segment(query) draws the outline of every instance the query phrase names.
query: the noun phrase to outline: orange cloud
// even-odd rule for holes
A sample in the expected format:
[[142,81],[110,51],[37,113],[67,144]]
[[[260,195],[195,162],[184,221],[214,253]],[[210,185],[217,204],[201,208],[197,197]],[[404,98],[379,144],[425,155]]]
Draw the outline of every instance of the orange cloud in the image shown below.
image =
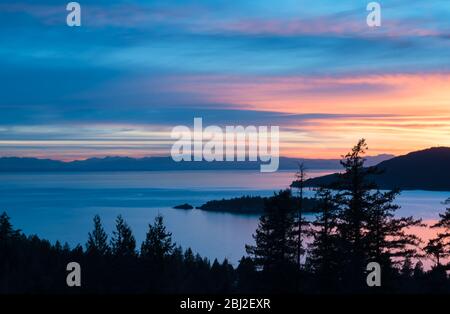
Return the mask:
[[[450,74],[393,74],[384,75],[341,77],[233,77],[227,76],[213,77],[192,77],[181,85],[183,90],[198,93],[211,102],[232,104],[243,110],[275,111],[290,114],[300,114],[317,113],[343,115],[343,117],[304,120],[289,125],[290,131],[282,133],[282,151],[283,155],[314,157],[328,157],[333,158],[349,149],[357,139],[365,137],[373,149],[370,153],[388,153],[401,154],[417,149],[441,145],[450,146]],[[364,115],[360,117],[344,117],[347,115]]]

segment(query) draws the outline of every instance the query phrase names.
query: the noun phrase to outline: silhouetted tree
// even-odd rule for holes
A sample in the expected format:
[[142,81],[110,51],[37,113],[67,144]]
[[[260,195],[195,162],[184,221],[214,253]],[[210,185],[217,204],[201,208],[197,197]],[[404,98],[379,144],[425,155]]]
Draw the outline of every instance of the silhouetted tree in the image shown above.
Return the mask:
[[263,215],[260,219],[258,228],[253,236],[256,242],[256,246],[246,245],[246,252],[252,256],[255,266],[263,272],[263,280],[262,289],[268,289],[272,292],[281,292],[292,291],[298,285],[297,276],[298,267],[296,258],[297,256],[297,234],[295,218],[296,212],[295,203],[290,190],[284,190],[265,201],[265,211]]
[[413,275],[415,280],[417,280],[422,279],[422,278],[425,274],[423,264],[421,261],[418,261],[415,266],[414,268]]
[[401,275],[407,278],[411,278],[413,276],[414,272],[413,265],[410,257],[406,257],[403,263],[401,270]]
[[343,276],[347,283],[348,288],[354,290],[360,290],[365,283],[364,274],[367,263],[364,239],[365,233],[364,234],[365,223],[368,218],[368,212],[371,205],[370,203],[371,191],[375,185],[368,180],[368,176],[377,172],[372,168],[364,168],[364,155],[367,149],[367,144],[363,138],[353,147],[352,151],[345,155],[344,159],[341,163],[345,171],[340,177],[337,187],[341,191],[339,195],[340,200],[339,205],[340,208],[338,230],[341,240],[340,251],[341,249],[341,259],[343,263]]
[[141,256],[147,259],[152,260],[156,262],[161,262],[168,256],[172,253],[176,245],[172,242],[171,233],[167,231],[164,225],[162,216],[160,215],[155,217],[154,225],[149,225],[149,229],[146,235],[146,239],[141,246]]
[[[447,229],[445,230],[448,234],[450,231],[450,207],[448,208],[446,208],[446,210],[443,214],[439,214],[440,218],[439,222],[433,227],[439,227]],[[450,198],[443,203],[446,205],[450,205]],[[448,236],[450,236],[449,234]]]
[[368,148],[365,140],[361,139],[347,155],[341,163],[345,171],[341,176],[337,186],[340,191],[339,196],[339,209],[338,230],[340,237],[340,248],[344,264],[343,275],[347,288],[354,291],[359,291],[365,287],[365,268],[368,263],[374,261],[384,266],[384,279],[389,279],[389,275],[393,275],[396,271],[392,266],[398,259],[417,255],[417,247],[421,240],[417,236],[408,234],[404,231],[409,227],[421,225],[421,220],[415,220],[411,217],[394,218],[394,213],[399,207],[393,203],[399,191],[380,192],[373,180],[374,176],[383,173],[376,167],[364,167],[365,160],[364,156]]
[[292,197],[290,190],[285,190],[280,192],[266,201],[264,214],[260,219],[259,225],[254,237],[257,246],[246,245],[247,253],[251,255],[256,265],[264,269],[269,269],[278,267],[289,263],[296,262],[297,244],[294,215],[295,215],[295,203]]
[[184,256],[184,262],[189,266],[193,267],[195,263],[195,257],[191,248],[190,247],[185,251]]
[[303,214],[304,210],[303,206],[304,196],[304,186],[306,178],[306,168],[304,163],[299,163],[294,186],[298,189],[298,198],[297,219],[296,223],[297,227],[297,263],[300,269],[301,265],[301,258],[305,251],[303,247],[303,235],[304,231],[303,227],[308,225],[307,221],[304,219]]
[[406,233],[406,229],[416,226],[423,226],[420,219],[416,220],[412,217],[405,217],[395,218],[394,213],[400,207],[393,203],[396,197],[399,193],[396,191],[383,192],[377,191],[369,197],[369,203],[367,215],[367,222],[365,225],[365,236],[364,240],[369,260],[377,261],[385,267],[391,267],[393,263],[399,262],[398,259],[404,259],[418,256],[417,249],[421,241],[420,238],[413,234]]
[[312,226],[312,233],[313,241],[309,247],[310,252],[308,262],[317,278],[318,283],[322,291],[329,291],[335,289],[337,284],[340,265],[339,266],[340,259],[339,252],[337,228],[337,221],[338,209],[336,199],[331,190],[325,188],[321,188],[316,192],[317,208],[317,214]]
[[221,265],[215,258],[212,265],[210,270],[210,274],[213,284],[212,290],[218,293],[225,293],[231,290],[234,279],[234,270],[226,258]]
[[113,236],[111,240],[111,244],[112,250],[113,255],[118,257],[131,256],[136,256],[136,242],[134,237],[130,228],[124,220],[120,214],[116,219],[116,229],[117,230],[113,231]]
[[[439,228],[443,229],[442,232],[439,232],[436,238],[432,240],[430,244],[436,248],[439,246],[442,246],[442,252],[441,257],[445,257],[450,256],[450,208],[446,208],[446,210],[443,214],[439,214],[440,220],[436,224],[431,227],[434,228]],[[443,203],[446,204],[450,204],[450,198]]]
[[[450,255],[450,208],[446,208],[446,210],[443,214],[439,214],[440,220],[430,228],[440,228],[444,230],[437,234],[436,238],[430,239],[424,249],[427,255],[433,259],[435,263],[435,267],[440,267],[442,260]],[[443,203],[446,204],[450,204],[450,198]]]
[[0,216],[0,242],[6,243],[6,242],[18,237],[20,234],[20,230],[14,230],[9,217],[6,212],[3,212]]
[[239,264],[236,270],[237,274],[238,292],[243,293],[252,293],[258,292],[258,276],[255,264],[253,260],[249,257],[243,256],[239,262]]
[[434,239],[430,239],[424,249],[427,254],[427,255],[431,257],[435,263],[436,268],[437,267],[441,266],[441,260],[448,256],[448,254],[445,248],[445,244],[442,239],[438,237]]
[[91,255],[100,256],[104,256],[110,253],[110,248],[107,241],[108,237],[101,223],[101,218],[97,215],[95,215],[93,220],[94,224],[94,230],[88,234],[88,240],[86,246],[86,250],[87,254]]

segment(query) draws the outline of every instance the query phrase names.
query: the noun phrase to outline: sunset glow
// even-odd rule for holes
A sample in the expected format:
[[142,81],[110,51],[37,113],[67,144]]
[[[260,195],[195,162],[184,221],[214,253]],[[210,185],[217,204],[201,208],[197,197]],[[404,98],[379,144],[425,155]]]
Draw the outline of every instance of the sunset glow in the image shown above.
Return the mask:
[[[34,156],[69,160],[108,155],[137,156],[169,155],[171,143],[170,130],[177,125],[191,126],[194,117],[202,117],[207,125],[280,125],[281,155],[315,158],[335,158],[346,152],[359,138],[367,138],[371,155],[386,153],[398,155],[435,146],[450,146],[450,96],[449,21],[443,13],[448,7],[446,0],[433,3],[400,1],[383,5],[383,26],[374,29],[366,26],[364,6],[359,10],[354,4],[323,1],[313,8],[305,1],[286,1],[269,6],[271,1],[227,4],[223,1],[187,2],[182,6],[154,1],[131,6],[119,0],[111,6],[84,4],[84,25],[75,31],[59,26],[58,7],[50,0],[37,4],[29,0],[21,4],[1,3],[0,10],[7,26],[0,30],[4,43],[0,48],[2,91],[0,102],[0,155],[5,156]],[[26,31],[19,16],[26,16]],[[416,13],[421,11],[427,19]]]

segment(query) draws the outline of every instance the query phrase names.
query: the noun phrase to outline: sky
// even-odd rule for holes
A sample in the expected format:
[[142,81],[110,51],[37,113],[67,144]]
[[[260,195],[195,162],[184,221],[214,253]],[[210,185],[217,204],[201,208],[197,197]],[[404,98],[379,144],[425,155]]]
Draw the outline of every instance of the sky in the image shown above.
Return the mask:
[[142,156],[169,155],[171,145],[170,130],[179,124],[192,127],[194,117],[203,117],[203,125],[255,125],[280,126],[281,155],[314,158],[336,158],[348,151],[361,138],[367,138],[370,155],[385,153],[398,155],[434,146],[450,146],[450,0],[381,0],[382,25],[373,29],[366,25],[368,0],[185,0],[98,0],[80,1],[82,27],[67,27],[66,22],[68,0],[1,0],[0,7],[0,156],[29,156],[69,160],[111,155]]

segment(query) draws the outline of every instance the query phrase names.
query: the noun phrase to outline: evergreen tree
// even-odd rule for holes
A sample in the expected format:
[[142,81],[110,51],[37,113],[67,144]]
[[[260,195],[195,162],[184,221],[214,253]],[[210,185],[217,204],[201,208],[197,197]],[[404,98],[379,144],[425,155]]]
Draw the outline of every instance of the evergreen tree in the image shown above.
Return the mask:
[[263,215],[260,219],[258,228],[253,236],[257,246],[246,245],[246,252],[252,256],[256,266],[264,270],[279,269],[290,263],[296,263],[297,251],[297,243],[295,225],[295,204],[290,190],[284,190],[265,201],[265,211]]
[[[445,257],[450,255],[450,208],[446,208],[446,210],[443,214],[439,214],[440,218],[440,220],[436,224],[431,227],[434,228],[441,228],[443,232],[439,232],[436,239],[433,239],[435,243],[440,243],[442,246],[443,253]],[[448,200],[443,203],[445,204],[450,204],[450,197]]]
[[86,251],[88,255],[104,256],[110,253],[110,248],[107,241],[108,236],[102,226],[100,217],[97,215],[95,215],[93,220],[94,222],[94,230],[88,234],[88,241],[86,245]]
[[413,276],[414,272],[414,270],[412,266],[413,265],[410,257],[406,257],[403,263],[401,271],[401,275],[407,278],[409,278]]
[[183,250],[181,246],[176,246],[174,248],[170,257],[171,257],[171,261],[176,262],[174,263],[180,264],[183,262],[184,258],[183,254]]
[[184,261],[187,266],[192,267],[194,266],[195,262],[195,257],[191,248],[189,247],[185,252],[183,258]]
[[301,265],[301,258],[305,251],[303,247],[303,237],[305,232],[304,227],[308,227],[308,222],[304,219],[303,215],[304,209],[303,207],[304,203],[304,185],[306,178],[306,169],[304,163],[299,163],[298,170],[296,174],[296,179],[292,185],[298,189],[298,202],[296,223],[297,233],[297,263],[300,269]]
[[243,256],[239,262],[239,264],[236,270],[237,275],[238,289],[238,293],[253,293],[258,292],[257,287],[259,286],[257,280],[257,273],[255,265],[252,259],[248,257]]
[[337,220],[338,208],[336,202],[337,200],[330,190],[325,188],[321,188],[316,192],[317,208],[318,213],[312,225],[313,226],[312,233],[313,241],[309,247],[310,252],[308,261],[311,266],[312,270],[315,274],[322,291],[333,290],[336,286],[338,280],[337,276],[340,267],[339,263],[340,259],[338,248]]
[[367,149],[367,144],[363,138],[344,158],[341,163],[344,168],[345,172],[341,175],[336,187],[341,191],[339,194],[339,208],[340,206],[338,229],[340,240],[341,261],[343,262],[343,276],[346,281],[347,287],[352,290],[360,290],[365,284],[364,274],[367,263],[364,241],[364,230],[367,219],[370,206],[370,195],[374,185],[368,180],[368,176],[375,174],[376,170],[373,168],[364,168],[364,155]]
[[[447,233],[450,233],[450,207],[448,209],[447,207],[445,213],[438,215],[440,216],[440,220],[439,221],[434,227],[444,228]],[[444,202],[444,204],[449,205],[450,205],[450,198]],[[450,235],[448,235],[446,236],[450,236]]]
[[4,243],[8,242],[13,239],[18,237],[20,233],[20,230],[14,230],[9,217],[6,212],[3,212],[0,216],[0,242],[4,242]]
[[434,261],[435,262],[435,266],[437,267],[441,266],[441,262],[445,257],[449,256],[445,248],[445,243],[444,243],[442,238],[438,237],[439,238],[430,239],[424,249],[427,255],[431,257]]
[[70,247],[68,243],[66,242],[65,242],[62,248],[63,252],[68,253],[70,252]]
[[116,229],[113,233],[113,236],[111,240],[111,246],[113,255],[117,257],[136,256],[136,242],[134,237],[130,228],[124,220],[120,214],[116,219]]
[[171,233],[167,231],[164,225],[162,216],[158,215],[155,220],[153,225],[149,225],[149,229],[146,235],[146,239],[141,246],[141,255],[142,257],[156,261],[161,261],[172,253],[175,247],[175,243],[172,243]]
[[418,261],[415,266],[414,268],[413,275],[415,280],[421,280],[425,274],[423,264],[421,261]]
[[226,258],[221,265],[216,258],[212,265],[210,270],[210,274],[213,284],[213,291],[217,293],[224,293],[231,290],[231,284],[233,281],[233,273],[234,269],[232,267],[229,263]]
[[339,190],[339,204],[340,210],[337,228],[340,236],[340,248],[344,264],[343,271],[343,276],[349,289],[359,291],[365,287],[365,267],[370,262],[377,262],[384,266],[384,274],[392,274],[397,271],[391,266],[399,259],[417,255],[417,247],[421,240],[417,236],[408,234],[404,230],[410,227],[421,225],[421,220],[415,220],[411,217],[395,218],[394,213],[399,207],[393,203],[399,191],[380,192],[373,182],[374,176],[383,173],[376,167],[364,167],[365,160],[364,156],[368,148],[366,142],[362,138],[341,163],[344,167],[345,173],[341,175],[340,180],[337,185]]
[[406,233],[406,229],[415,226],[423,226],[420,219],[416,220],[412,217],[405,217],[395,218],[394,213],[400,207],[393,203],[398,193],[397,191],[382,192],[377,191],[369,197],[369,205],[367,216],[367,222],[365,226],[365,237],[364,239],[369,260],[375,261],[381,264],[385,267],[392,267],[391,263],[398,263],[400,258],[404,259],[418,256],[417,249],[421,241],[416,235]]
[[55,251],[59,254],[62,253],[63,249],[62,245],[58,239],[55,243],[55,245],[53,247]]

